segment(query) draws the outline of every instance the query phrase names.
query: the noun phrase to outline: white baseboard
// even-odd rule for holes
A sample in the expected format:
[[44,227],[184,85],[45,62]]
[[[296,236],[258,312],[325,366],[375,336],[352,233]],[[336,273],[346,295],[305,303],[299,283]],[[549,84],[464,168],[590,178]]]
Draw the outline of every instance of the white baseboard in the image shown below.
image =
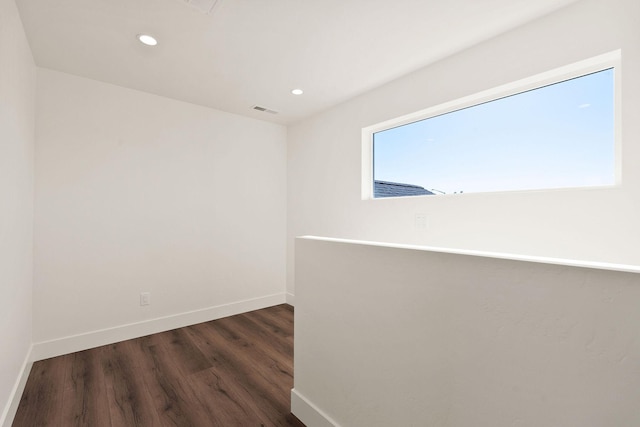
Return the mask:
[[286,295],[286,303],[290,305],[295,307],[295,295],[287,292]]
[[35,361],[92,348],[130,339],[165,331],[243,313],[284,303],[288,300],[285,294],[281,293],[207,308],[149,320],[94,331],[43,342],[34,343],[31,353],[31,361]]
[[33,364],[31,361],[33,346],[32,344],[29,349],[21,368],[18,378],[17,378],[8,400],[0,417],[0,427],[11,427],[19,405],[25,386]]
[[308,427],[340,427],[338,423],[333,420],[325,413],[294,388],[291,391],[291,413],[294,415]]

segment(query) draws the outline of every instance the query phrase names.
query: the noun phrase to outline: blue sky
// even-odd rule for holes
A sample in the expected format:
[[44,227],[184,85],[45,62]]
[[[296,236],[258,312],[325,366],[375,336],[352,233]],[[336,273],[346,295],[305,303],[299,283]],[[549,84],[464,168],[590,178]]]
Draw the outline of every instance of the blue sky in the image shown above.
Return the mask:
[[614,70],[609,69],[581,77],[383,131],[374,134],[374,178],[380,180],[414,184],[448,193],[459,192],[478,192],[611,185],[615,183],[614,104]]

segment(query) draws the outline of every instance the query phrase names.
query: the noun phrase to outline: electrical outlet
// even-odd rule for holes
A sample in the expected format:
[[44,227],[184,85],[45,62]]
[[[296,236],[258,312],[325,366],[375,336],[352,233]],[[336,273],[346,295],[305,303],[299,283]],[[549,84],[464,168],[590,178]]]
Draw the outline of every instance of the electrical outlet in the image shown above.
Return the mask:
[[150,305],[150,292],[144,292],[140,293],[140,306],[143,306]]
[[416,213],[415,216],[414,220],[414,224],[416,229],[421,229],[426,230],[428,227],[428,215],[425,213]]

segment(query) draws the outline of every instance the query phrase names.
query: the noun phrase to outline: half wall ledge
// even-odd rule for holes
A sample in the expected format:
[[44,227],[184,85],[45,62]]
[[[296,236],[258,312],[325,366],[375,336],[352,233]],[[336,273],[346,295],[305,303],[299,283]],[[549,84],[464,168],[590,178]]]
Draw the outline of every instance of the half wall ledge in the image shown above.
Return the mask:
[[604,426],[640,425],[640,341],[637,330],[640,323],[640,267],[560,259],[367,242],[306,236],[295,240],[295,293],[294,386],[292,393],[292,413],[309,427],[419,425],[442,427],[528,425]]

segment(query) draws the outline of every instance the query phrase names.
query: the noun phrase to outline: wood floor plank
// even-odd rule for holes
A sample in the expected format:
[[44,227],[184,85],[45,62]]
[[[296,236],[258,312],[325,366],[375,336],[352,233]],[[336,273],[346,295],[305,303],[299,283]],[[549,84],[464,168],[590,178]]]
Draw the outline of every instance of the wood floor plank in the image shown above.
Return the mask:
[[260,380],[261,376],[257,372],[258,369],[256,365],[247,360],[247,355],[242,353],[247,349],[244,346],[240,349],[229,342],[225,336],[220,333],[218,325],[214,328],[209,325],[196,325],[189,330],[194,340],[204,351],[209,357],[213,365],[210,371],[223,378],[229,377],[234,379],[246,389],[252,391],[257,400],[265,400],[268,404],[271,399],[268,395],[267,391],[272,385]]
[[265,322],[262,318],[246,314],[239,316],[233,328],[238,334],[242,334],[245,340],[249,342],[259,342],[265,340],[269,340],[272,344],[267,347],[260,347],[255,350],[265,356],[284,364],[293,365],[287,361],[292,362],[290,357],[293,352],[293,336],[282,332],[279,326],[273,326]]
[[14,420],[13,426],[62,426],[62,414],[59,410],[63,403],[63,393],[66,381],[69,376],[71,356],[68,355],[35,362],[33,365]]
[[140,372],[147,389],[152,398],[157,413],[163,426],[200,426],[211,425],[212,413],[205,407],[199,406],[197,397],[188,385],[188,378],[184,372],[190,371],[191,365],[180,366],[182,361],[192,359],[188,356],[182,357],[176,357],[176,352],[171,350],[170,342],[172,334],[162,334],[162,338],[158,336],[149,337],[147,342],[141,339],[137,341],[138,346],[137,350],[144,356],[140,358]]
[[129,340],[104,347],[104,357],[102,361],[112,426],[160,426],[160,421],[151,398],[140,375],[140,371],[134,358],[135,348]]
[[[257,366],[261,367],[260,371],[263,375],[282,376],[286,376],[288,380],[293,381],[293,365],[291,355],[293,352],[293,344],[292,340],[285,340],[280,338],[269,332],[267,328],[253,321],[243,314],[233,319],[233,323],[222,322],[218,325],[221,332],[224,331],[227,335],[229,342],[234,344],[237,350],[248,347],[253,347],[251,352],[245,352],[245,356]],[[255,346],[253,343],[264,341],[269,340],[271,344],[268,346]]]
[[211,416],[211,423],[206,425],[219,427],[248,426],[260,426],[264,424],[251,395],[245,392],[243,387],[237,384],[235,379],[228,373],[221,372],[214,369],[210,369],[192,375],[190,379],[189,384],[197,397],[199,405],[206,407]]
[[302,423],[290,414],[290,390],[293,386],[293,308],[285,304],[252,312],[122,342],[35,363],[29,378],[13,424],[14,427],[68,426],[113,427],[147,426],[212,427],[279,427],[286,426],[305,427]]
[[292,312],[288,311],[281,311],[287,309],[279,309],[277,310],[258,310],[243,314],[247,317],[256,320],[260,324],[269,327],[273,333],[277,336],[284,338],[293,342],[293,319]]
[[162,339],[162,344],[169,354],[168,356],[176,359],[176,366],[186,375],[201,371],[210,368],[211,364],[185,332],[185,327],[180,329],[172,330],[158,335]]
[[289,394],[293,384],[292,377],[288,374],[271,368],[271,360],[258,353],[253,345],[232,328],[237,325],[235,315],[232,322],[229,317],[215,322],[215,327],[206,324],[196,325],[188,330],[192,334],[198,345],[205,349],[204,353],[208,354],[214,364],[213,370],[220,376],[228,372],[250,397],[255,404],[254,408],[260,415],[265,426],[289,425],[283,416],[289,413],[289,407],[290,403]]
[[[274,332],[272,328],[262,322],[261,319],[252,317],[247,315],[238,316],[237,322],[232,326],[237,334],[246,342],[256,348],[249,356],[263,358],[266,363],[268,360],[275,360],[290,367],[288,374],[292,376],[293,358],[292,360],[293,348],[293,336],[280,335]],[[255,347],[253,343],[259,342],[269,340],[272,345]]]
[[103,370],[101,365],[103,349],[98,348],[70,354],[70,375],[64,388],[61,412],[62,426],[86,426],[107,427],[111,426],[111,419]]

